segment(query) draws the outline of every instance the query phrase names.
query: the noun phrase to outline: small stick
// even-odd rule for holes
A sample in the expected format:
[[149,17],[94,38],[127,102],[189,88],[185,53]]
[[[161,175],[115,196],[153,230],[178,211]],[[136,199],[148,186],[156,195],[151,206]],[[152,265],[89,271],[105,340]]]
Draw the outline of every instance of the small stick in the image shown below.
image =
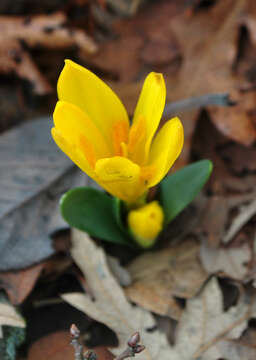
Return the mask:
[[145,348],[145,346],[143,345],[138,344],[140,340],[140,336],[139,332],[135,332],[129,339],[127,343],[128,347],[119,355],[117,356],[115,360],[124,360],[124,359],[129,357],[133,357],[138,353],[142,352]]
[[[74,348],[75,352],[75,360],[97,360],[97,356],[95,352],[93,350],[89,350],[83,354],[83,347],[79,342],[80,331],[79,330],[75,324],[72,324],[72,325],[70,329],[71,340],[71,344]],[[133,357],[137,354],[141,352],[145,349],[144,345],[139,344],[140,340],[140,336],[139,332],[135,332],[129,339],[127,343],[128,347],[119,355],[114,359],[117,360],[123,360],[129,357]]]
[[80,331],[79,330],[74,323],[73,325],[72,323],[70,330],[71,339],[71,344],[74,348],[75,352],[75,360],[84,360],[83,353],[83,347],[79,342]]
[[217,93],[215,94],[210,94],[199,96],[189,98],[171,103],[166,104],[164,112],[164,117],[167,117],[175,115],[179,112],[183,111],[187,111],[195,108],[199,108],[211,105],[224,106],[232,106],[236,104],[236,102],[232,101],[230,98],[228,93]]

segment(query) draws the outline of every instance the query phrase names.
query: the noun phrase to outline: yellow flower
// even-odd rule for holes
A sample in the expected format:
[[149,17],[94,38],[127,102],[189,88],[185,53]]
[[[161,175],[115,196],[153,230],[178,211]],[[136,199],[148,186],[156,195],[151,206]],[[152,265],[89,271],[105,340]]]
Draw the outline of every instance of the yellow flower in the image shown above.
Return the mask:
[[151,247],[154,243],[161,230],[163,229],[163,225],[164,215],[163,210],[156,200],[152,202],[147,204],[139,208],[132,210],[128,213],[128,225],[131,232],[134,238],[139,245],[145,248]]
[[112,90],[92,72],[70,60],[66,60],[64,68],[60,75],[57,88],[59,100],[56,106],[53,117],[55,126],[52,130],[52,135],[55,141],[65,154],[69,156],[73,162],[111,194],[129,203],[133,203],[147,191],[147,189],[157,184],[166,174],[180,153],[183,145],[183,126],[177,117],[168,121],[153,139],[161,118],[165,104],[166,90],[162,74],[152,72],[147,76],[135,110],[132,125],[130,125],[127,113],[122,103]]

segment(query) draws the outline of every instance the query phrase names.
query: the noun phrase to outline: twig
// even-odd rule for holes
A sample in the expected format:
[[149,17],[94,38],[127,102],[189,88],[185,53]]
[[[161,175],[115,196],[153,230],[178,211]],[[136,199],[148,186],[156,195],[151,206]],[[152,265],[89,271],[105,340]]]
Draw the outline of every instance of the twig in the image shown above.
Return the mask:
[[192,97],[182,100],[171,103],[166,104],[164,112],[164,117],[167,117],[172,116],[176,114],[181,111],[187,111],[195,108],[199,108],[211,105],[224,106],[232,106],[236,104],[235,102],[231,100],[228,93],[217,93],[215,94],[209,94],[200,96]]
[[130,338],[127,343],[128,346],[121,354],[117,356],[115,360],[124,360],[124,359],[129,357],[133,357],[138,353],[142,352],[145,348],[145,346],[143,345],[138,344],[140,340],[140,336],[139,332],[135,332]]
[[83,347],[79,342],[80,331],[79,330],[76,326],[77,325],[73,324],[72,325],[70,329],[71,339],[71,344],[74,348],[75,352],[75,360],[84,360],[83,351]]
[[[79,340],[80,332],[76,325],[74,324],[73,323],[70,329],[71,339],[71,344],[74,348],[75,352],[75,360],[97,360],[97,356],[96,353],[92,350],[90,350],[86,351],[83,355],[83,347],[80,343]],[[129,357],[133,357],[137,354],[141,352],[145,349],[145,346],[139,344],[140,339],[140,335],[139,332],[135,332],[129,339],[127,343],[128,347],[118,356],[114,359],[117,360],[123,360]]]

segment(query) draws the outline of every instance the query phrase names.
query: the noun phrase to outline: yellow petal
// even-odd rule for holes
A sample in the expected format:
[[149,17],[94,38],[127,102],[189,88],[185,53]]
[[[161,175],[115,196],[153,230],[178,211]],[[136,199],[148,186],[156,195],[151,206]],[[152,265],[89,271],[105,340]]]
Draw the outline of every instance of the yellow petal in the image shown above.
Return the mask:
[[95,170],[98,180],[99,184],[107,190],[111,194],[118,197],[123,200],[128,202],[132,202],[136,200],[146,189],[142,183],[140,179],[140,167],[128,159],[123,157],[116,156],[116,157],[101,159],[96,162]]
[[65,154],[83,171],[89,176],[94,179],[96,179],[95,174],[86,158],[82,153],[79,148],[72,144],[62,136],[62,135],[56,128],[52,128],[51,130],[52,136],[56,143]]
[[110,156],[110,151],[102,135],[95,125],[88,116],[87,114],[82,111],[76,106],[72,104],[63,101],[59,101],[56,106],[53,116],[56,129],[61,133],[62,137],[66,138],[68,142],[78,147],[85,153],[86,157],[91,159],[95,157],[94,162],[98,159],[102,157],[106,157]]
[[135,111],[133,121],[133,126],[137,126],[137,123],[144,119],[145,125],[144,123],[146,133],[144,141],[141,142],[140,146],[132,156],[134,161],[140,165],[144,165],[147,160],[147,158],[152,139],[156,131],[158,126],[164,109],[166,96],[166,89],[164,79],[162,74],[158,73],[151,72],[145,80],[137,105]]
[[140,116],[137,120],[131,127],[129,134],[128,149],[128,156],[130,159],[138,164],[143,164],[145,156],[145,151],[146,135],[146,122],[144,117]]
[[150,187],[155,185],[161,181],[175,161],[179,155],[182,149],[184,140],[184,136],[183,127],[181,121],[176,117],[164,123],[165,124],[158,133],[152,144],[150,151],[148,164],[147,168],[152,169],[151,174],[148,174],[148,186]]
[[101,80],[94,74],[92,72],[70,60],[66,60],[64,68],[61,73],[59,78],[57,87],[59,99],[76,105],[90,117],[105,138],[110,148],[112,148],[112,126],[117,122],[124,122],[126,127],[130,126],[127,113],[122,103],[115,93]]
[[131,232],[135,239],[142,247],[146,248],[152,246],[160,232],[163,228],[163,224],[164,216],[163,210],[156,200],[152,202],[147,204],[137,209],[130,211],[128,215],[128,225]]

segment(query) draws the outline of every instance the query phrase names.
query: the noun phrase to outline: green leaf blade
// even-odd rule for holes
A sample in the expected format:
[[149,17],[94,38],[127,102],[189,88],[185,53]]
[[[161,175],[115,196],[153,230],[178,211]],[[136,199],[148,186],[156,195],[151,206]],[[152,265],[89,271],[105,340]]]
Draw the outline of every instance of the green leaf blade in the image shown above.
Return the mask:
[[122,230],[117,222],[117,214],[113,212],[117,211],[114,198],[111,197],[101,191],[88,187],[80,187],[69,191],[61,197],[60,206],[61,213],[66,222],[72,227],[78,228],[79,230],[87,232],[91,235],[107,241],[124,244],[129,246],[131,241],[128,234]]
[[200,191],[207,181],[212,171],[213,166],[211,160],[202,160],[197,162],[196,162],[189,165],[171,175],[167,177],[160,183],[159,190],[159,200],[164,210],[165,216],[165,223],[167,224],[177,216],[196,196]]

